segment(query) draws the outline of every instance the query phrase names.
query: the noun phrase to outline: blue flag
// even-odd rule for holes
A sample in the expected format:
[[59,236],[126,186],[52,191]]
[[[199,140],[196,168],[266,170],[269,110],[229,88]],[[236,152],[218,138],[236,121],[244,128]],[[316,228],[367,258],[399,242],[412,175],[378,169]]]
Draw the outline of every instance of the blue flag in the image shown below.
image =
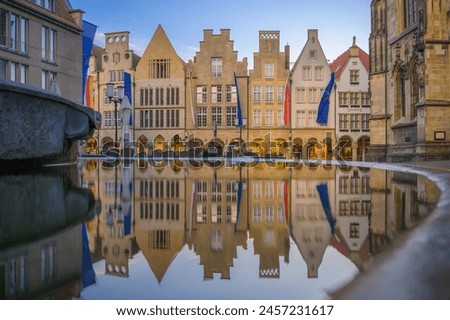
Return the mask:
[[[124,72],[124,96],[127,96],[131,106],[132,108],[132,97],[131,86],[132,88],[131,79],[131,74]],[[129,125],[131,126],[132,124],[132,115],[131,113]]]
[[87,76],[89,65],[89,61],[92,51],[93,44],[95,35],[97,28],[97,26],[83,20],[83,39],[82,44],[83,48],[82,55],[82,99],[83,103],[86,103],[85,99],[86,83]]
[[89,244],[86,226],[85,224],[82,224],[82,287],[85,288],[91,285],[96,283],[96,276],[95,272],[93,268],[91,253],[89,248]]
[[316,122],[322,125],[326,125],[328,121],[329,105],[330,103],[329,98],[330,100],[330,95],[334,85],[334,72],[332,72],[330,76],[330,80],[323,94],[319,105]]
[[328,189],[327,184],[320,184],[316,186],[322,205],[325,214],[331,230],[331,234],[334,236],[335,231],[334,228],[334,219],[332,215],[330,203],[328,193]]
[[239,180],[237,188],[237,215],[235,227],[235,232],[237,231],[237,227],[240,215],[240,209],[242,197],[243,189],[243,182],[240,180]]
[[237,127],[242,127],[243,125],[242,111],[241,106],[239,92],[238,84],[236,74],[234,71],[234,79],[236,88],[237,102]]

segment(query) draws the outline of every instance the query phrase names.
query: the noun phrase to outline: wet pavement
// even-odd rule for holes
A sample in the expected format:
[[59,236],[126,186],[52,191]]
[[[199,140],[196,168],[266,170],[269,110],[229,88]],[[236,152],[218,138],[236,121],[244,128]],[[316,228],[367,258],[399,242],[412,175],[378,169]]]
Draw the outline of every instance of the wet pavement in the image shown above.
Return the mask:
[[357,163],[365,166],[420,174],[426,176],[438,186],[441,192],[439,201],[433,213],[427,219],[389,249],[380,254],[367,271],[360,274],[348,285],[337,292],[330,293],[330,299],[381,299],[385,300],[396,299],[407,300],[414,299],[429,300],[450,299],[450,161],[442,161],[440,162],[403,163],[388,164],[372,163]]

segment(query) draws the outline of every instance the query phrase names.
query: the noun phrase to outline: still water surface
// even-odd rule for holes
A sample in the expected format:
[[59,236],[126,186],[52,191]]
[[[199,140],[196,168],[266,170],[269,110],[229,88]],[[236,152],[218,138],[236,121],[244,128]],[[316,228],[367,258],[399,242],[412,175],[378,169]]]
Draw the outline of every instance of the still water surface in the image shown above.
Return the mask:
[[237,165],[175,162],[135,162],[116,165],[105,161],[88,160],[73,166],[29,174],[0,176],[1,201],[0,206],[0,298],[5,299],[75,298],[86,299],[323,299],[329,297],[366,268],[379,252],[391,245],[400,234],[412,228],[431,212],[439,193],[434,184],[420,176],[377,169],[340,166],[273,163],[241,166]]

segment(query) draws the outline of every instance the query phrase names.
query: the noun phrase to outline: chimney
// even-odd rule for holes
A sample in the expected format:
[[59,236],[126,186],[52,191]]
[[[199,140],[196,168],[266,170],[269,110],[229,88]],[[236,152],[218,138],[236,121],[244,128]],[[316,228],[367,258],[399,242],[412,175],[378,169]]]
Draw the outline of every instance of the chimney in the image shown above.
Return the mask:
[[287,43],[287,46],[286,44],[284,48],[285,58],[285,69],[288,70],[290,69],[290,47]]

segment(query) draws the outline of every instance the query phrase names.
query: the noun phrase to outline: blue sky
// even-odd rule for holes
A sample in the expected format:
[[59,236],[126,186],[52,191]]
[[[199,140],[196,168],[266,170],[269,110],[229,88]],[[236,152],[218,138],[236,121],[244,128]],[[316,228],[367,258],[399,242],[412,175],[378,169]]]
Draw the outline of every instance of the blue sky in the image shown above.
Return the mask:
[[280,30],[280,45],[283,51],[284,44],[290,44],[292,63],[296,60],[306,41],[307,29],[318,29],[320,42],[327,58],[332,61],[351,46],[353,36],[357,37],[357,45],[367,52],[370,29],[370,0],[224,0],[220,1],[200,0],[70,0],[73,8],[85,11],[84,19],[98,26],[95,44],[102,46],[104,42],[104,33],[119,31],[130,31],[130,47],[138,55],[142,54],[159,24],[163,27],[179,56],[186,61],[194,57],[199,48],[199,43],[203,38],[203,29],[213,29],[215,34],[220,33],[220,29],[230,29],[234,47],[238,52],[239,61],[246,56],[249,61],[249,69],[253,68],[253,53],[258,51],[258,31],[263,30]]

